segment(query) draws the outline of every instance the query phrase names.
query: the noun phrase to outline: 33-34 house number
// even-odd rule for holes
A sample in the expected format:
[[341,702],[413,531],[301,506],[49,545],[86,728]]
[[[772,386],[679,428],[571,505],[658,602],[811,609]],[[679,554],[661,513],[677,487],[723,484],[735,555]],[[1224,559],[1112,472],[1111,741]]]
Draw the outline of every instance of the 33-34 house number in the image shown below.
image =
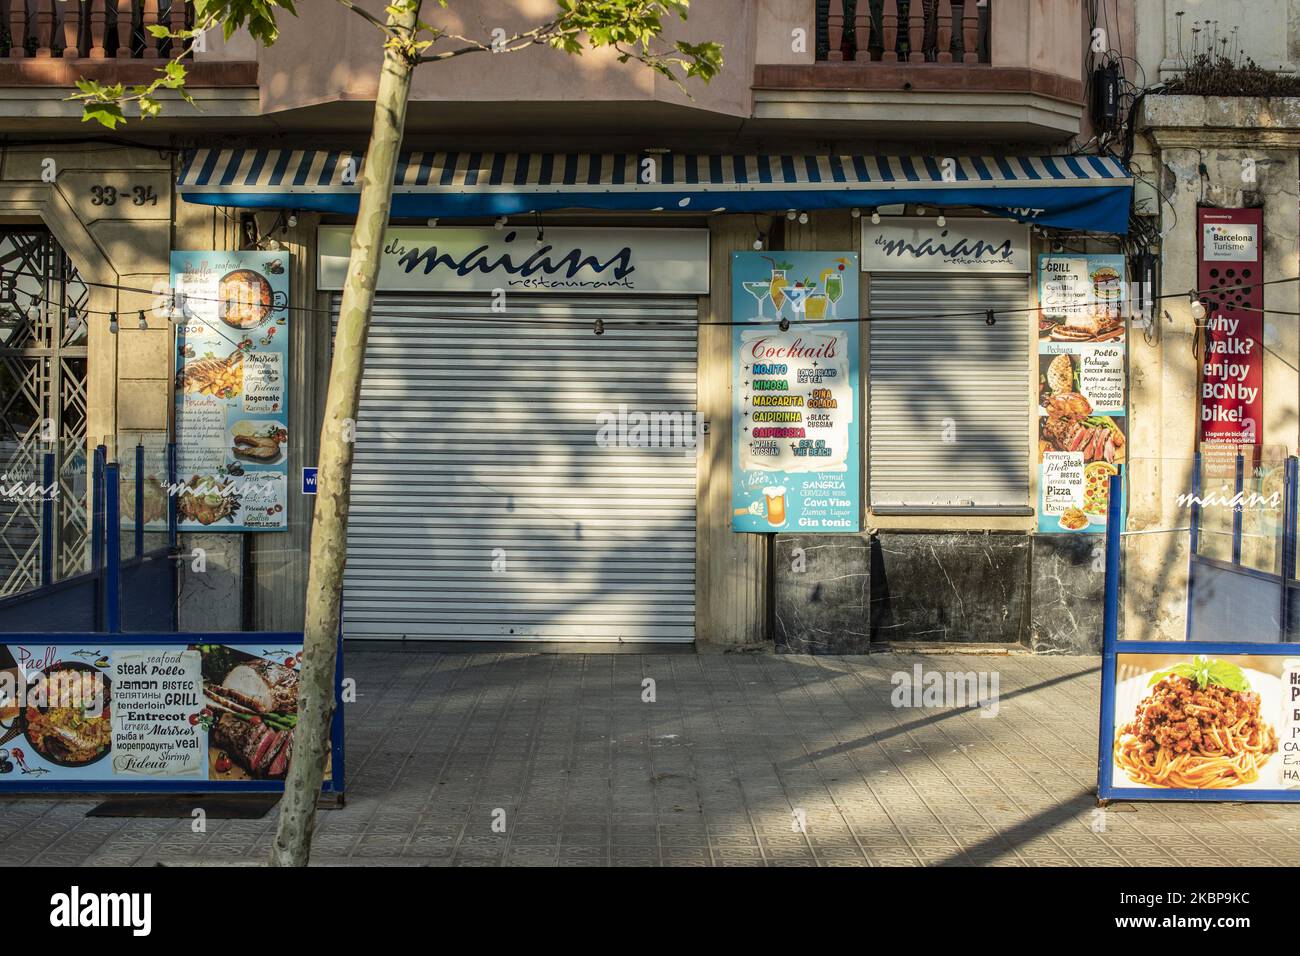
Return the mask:
[[128,190],[120,192],[114,187],[109,185],[96,185],[91,187],[91,203],[95,206],[115,206],[121,197],[125,201],[128,197],[133,206],[158,205],[158,196],[153,186],[149,185],[139,185],[132,187]]

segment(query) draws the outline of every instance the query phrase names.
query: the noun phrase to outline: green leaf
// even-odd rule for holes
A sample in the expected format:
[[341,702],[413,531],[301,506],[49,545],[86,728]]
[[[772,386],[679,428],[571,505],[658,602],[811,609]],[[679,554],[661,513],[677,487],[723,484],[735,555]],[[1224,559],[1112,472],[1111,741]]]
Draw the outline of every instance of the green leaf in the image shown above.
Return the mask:
[[124,123],[125,119],[121,107],[114,103],[101,103],[97,104],[87,103],[83,108],[83,122],[94,121],[113,131],[119,124]]
[[151,35],[160,39],[165,39],[171,36],[170,30],[165,26],[156,24],[147,25],[146,29]]

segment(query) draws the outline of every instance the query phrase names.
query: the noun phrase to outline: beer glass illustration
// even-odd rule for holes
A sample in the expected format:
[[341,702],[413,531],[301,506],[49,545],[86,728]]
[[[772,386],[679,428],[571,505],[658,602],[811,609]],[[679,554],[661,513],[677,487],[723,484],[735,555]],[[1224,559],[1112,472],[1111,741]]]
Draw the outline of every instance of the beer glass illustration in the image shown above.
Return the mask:
[[778,487],[764,487],[763,492],[767,507],[767,517],[769,524],[775,527],[783,526],[786,521],[786,502],[785,497],[786,489],[783,485]]

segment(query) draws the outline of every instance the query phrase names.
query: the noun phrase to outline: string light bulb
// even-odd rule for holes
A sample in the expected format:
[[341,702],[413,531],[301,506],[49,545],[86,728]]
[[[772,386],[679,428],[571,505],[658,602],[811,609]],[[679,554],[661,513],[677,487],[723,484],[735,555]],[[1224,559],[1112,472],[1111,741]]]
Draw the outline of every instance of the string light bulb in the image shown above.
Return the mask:
[[936,225],[940,228],[946,227],[946,218],[941,212],[936,220]]
[[138,316],[138,328],[141,330],[148,330],[148,322],[144,310],[140,310]]
[[1206,318],[1207,312],[1204,304],[1198,299],[1194,290],[1188,293],[1191,312],[1193,319],[1199,323]]
[[[116,311],[110,311],[109,316],[109,333],[116,335],[118,332],[118,317]],[[143,311],[141,315],[143,318]]]
[[752,246],[755,251],[762,251],[764,248],[764,237],[760,232],[755,239]]
[[801,211],[798,215],[798,222],[802,225],[807,224],[809,220],[809,214],[805,211]]
[[595,321],[593,330],[595,335],[599,336],[604,334],[604,324],[603,319],[597,318]]
[[877,210],[873,209],[870,218],[872,225],[879,225],[881,222],[881,218],[880,214]]
[[438,226],[438,218],[432,217],[427,220],[427,226],[431,228]]
[[39,320],[40,314],[40,297],[33,293],[31,296],[29,311],[29,318],[33,321]]
[[545,243],[544,232],[540,225],[534,242],[535,247],[540,249]]
[[779,328],[781,332],[787,332],[790,327],[790,323],[789,319],[783,317],[779,323]]
[[494,224],[495,229],[500,230],[504,229],[508,222],[508,218],[505,214],[497,218]]
[[853,207],[850,211],[851,217],[854,219],[859,219],[861,216],[861,211],[858,207]]

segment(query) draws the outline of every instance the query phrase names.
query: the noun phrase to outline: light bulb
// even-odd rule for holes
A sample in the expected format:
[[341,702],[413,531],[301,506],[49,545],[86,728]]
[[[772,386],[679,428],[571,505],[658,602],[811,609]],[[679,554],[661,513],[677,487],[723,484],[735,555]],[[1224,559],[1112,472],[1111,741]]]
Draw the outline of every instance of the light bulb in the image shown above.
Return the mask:
[[503,215],[498,217],[494,225],[497,230],[503,230],[508,221],[508,216]]
[[290,228],[295,228],[298,224],[298,216],[296,210],[288,215],[287,220],[287,226]]
[[808,213],[801,211],[798,215],[798,222],[801,224],[807,224],[809,220]]
[[141,330],[148,330],[148,324],[144,310],[140,310],[138,317],[138,328]]
[[857,219],[861,217],[861,211],[858,207],[854,207],[850,210],[852,219]]
[[753,244],[753,248],[755,251],[759,251],[763,250],[764,246],[763,238],[760,236],[756,238]]
[[873,210],[870,217],[872,225],[879,225],[881,221],[881,216],[877,210]]
[[1192,317],[1198,322],[1204,319],[1207,313],[1204,304],[1196,297],[1194,292],[1189,292],[1189,298]]
[[427,226],[432,228],[438,226],[438,219],[435,217],[427,219]]
[[926,212],[925,208],[918,206],[915,213],[919,216],[925,216]]
[[946,219],[944,215],[940,214],[936,220],[936,225],[940,228],[946,227]]
[[788,209],[786,216],[789,221],[794,221],[797,217],[798,213],[795,209]]
[[109,330],[111,334],[117,334],[118,330],[118,320],[116,312],[110,312]]

